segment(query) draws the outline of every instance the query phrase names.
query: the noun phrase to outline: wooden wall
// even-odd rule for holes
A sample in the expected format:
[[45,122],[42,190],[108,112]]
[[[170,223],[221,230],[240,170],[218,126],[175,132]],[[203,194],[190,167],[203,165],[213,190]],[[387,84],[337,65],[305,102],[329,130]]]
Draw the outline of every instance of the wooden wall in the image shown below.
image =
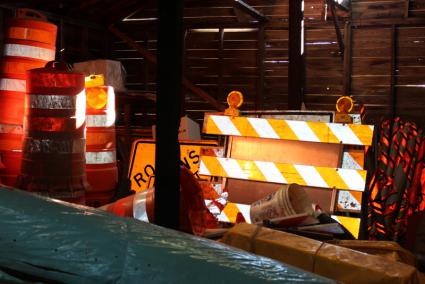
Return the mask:
[[[340,52],[334,27],[324,0],[305,0],[305,76],[304,101],[308,110],[334,110],[335,101],[343,94],[350,94],[357,102],[366,104],[369,122],[378,122],[383,117],[401,115],[404,119],[413,120],[425,127],[425,119],[421,112],[421,107],[424,103],[425,67],[425,0],[352,0],[351,14],[338,10],[339,20],[346,47],[345,60]],[[288,0],[244,0],[250,5],[268,17],[269,21],[263,25],[253,22],[253,18],[234,8],[234,0],[186,0],[184,11],[185,32],[184,71],[187,78],[224,104],[228,91],[241,90],[246,98],[242,110],[269,109],[286,110],[288,98]],[[59,18],[53,20],[61,27],[58,39],[58,50],[64,48],[63,58],[70,62],[99,58],[113,58],[121,61],[127,72],[126,84],[129,90],[128,94],[118,94],[118,123],[122,124],[125,111],[134,115],[125,123],[140,126],[148,126],[154,123],[155,113],[156,67],[150,64],[133,48],[114,36],[107,37],[106,27],[63,20],[68,18],[64,17],[61,22]],[[140,9],[114,25],[154,55],[156,55],[156,24],[157,12],[156,1],[144,1]],[[215,111],[210,105],[185,89],[185,113],[201,122],[205,111]],[[120,102],[128,102],[126,108]]]

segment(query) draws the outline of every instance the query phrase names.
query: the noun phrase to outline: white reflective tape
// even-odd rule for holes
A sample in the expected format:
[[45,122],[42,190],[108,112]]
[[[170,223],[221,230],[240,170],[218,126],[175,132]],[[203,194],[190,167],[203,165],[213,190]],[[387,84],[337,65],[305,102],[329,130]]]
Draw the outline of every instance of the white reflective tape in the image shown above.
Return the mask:
[[201,160],[199,171],[199,174],[204,175],[210,176],[211,174],[207,167],[205,165],[203,161]]
[[107,115],[87,115],[86,118],[86,126],[89,127],[108,127],[108,119]]
[[297,165],[293,165],[305,181],[307,185],[312,186],[327,188],[329,188],[329,186],[315,168],[314,166]]
[[355,199],[349,191],[341,190],[342,191],[338,191],[338,205],[344,209],[349,210],[353,210],[360,211],[361,209],[361,205],[357,199]]
[[232,159],[220,158],[218,158],[218,160],[221,165],[224,169],[228,176],[234,177],[240,179],[248,179],[250,174],[251,173],[245,173],[239,165],[236,160]]
[[349,152],[345,152],[344,151],[343,156],[342,168],[349,169],[361,170],[363,169],[357,162],[350,154]]
[[337,171],[340,176],[351,190],[360,191],[364,191],[365,185],[365,181],[360,174],[356,171],[355,171],[348,169],[338,169],[338,171]]
[[237,206],[239,210],[245,219],[245,221],[249,224],[251,224],[250,211],[250,205],[241,204],[237,204]]
[[274,163],[270,162],[254,161],[256,165],[264,176],[268,182],[273,182],[286,184],[288,183],[284,176],[281,174],[279,170]]
[[0,124],[0,133],[9,134],[23,134],[23,127],[20,125],[1,124]]
[[260,137],[265,138],[270,138],[277,139],[281,138],[279,136],[266,119],[250,118],[249,117],[247,118],[252,127],[253,127]]
[[241,135],[237,128],[234,125],[229,116],[216,116],[212,115],[211,118],[222,133],[224,133],[227,135],[232,135],[239,136]]
[[133,204],[133,217],[138,220],[146,222],[149,222],[146,206],[146,202],[148,190],[144,190],[134,195]]
[[363,145],[363,144],[350,128],[347,125],[334,123],[329,123],[327,124],[334,135],[344,144]]
[[24,142],[24,148],[23,146],[25,152],[36,153],[62,154],[77,153],[85,153],[85,139],[63,140],[41,139],[35,139],[31,137],[27,137]]
[[295,121],[287,120],[286,122],[298,138],[303,141],[320,142],[318,138],[306,122],[302,121]]
[[230,221],[226,214],[225,215],[223,211],[217,216],[216,216],[218,221],[223,222],[230,222]]
[[14,79],[5,78],[1,78],[0,81],[0,90],[6,91],[25,92],[26,92],[26,80]]
[[368,125],[372,132],[374,131],[374,125]]
[[38,59],[46,61],[51,61],[55,59],[55,50],[53,49],[44,48],[35,46],[18,44],[5,44],[4,47],[4,54],[5,56],[9,56],[26,57]]
[[115,151],[109,151],[105,152],[86,152],[86,164],[107,164],[114,163],[116,160],[116,155]]
[[76,96],[53,95],[38,95],[32,94],[28,96],[29,103],[29,107],[31,108],[42,109],[75,109],[76,107]]

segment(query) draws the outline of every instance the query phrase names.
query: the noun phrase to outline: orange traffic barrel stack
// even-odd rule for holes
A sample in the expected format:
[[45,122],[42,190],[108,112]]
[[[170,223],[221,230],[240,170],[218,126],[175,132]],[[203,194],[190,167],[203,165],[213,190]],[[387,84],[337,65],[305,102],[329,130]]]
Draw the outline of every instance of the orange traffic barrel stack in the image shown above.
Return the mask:
[[47,62],[54,60],[57,29],[55,25],[48,22],[45,16],[33,10],[23,9],[18,9],[16,18],[8,19],[5,24],[5,37],[3,51],[3,55],[0,65],[0,108],[5,111],[0,111],[0,154],[5,167],[0,170],[0,176],[3,183],[11,186],[15,185],[16,179],[20,169],[22,152],[23,121],[24,117],[26,82],[26,71],[35,68],[44,67]]
[[104,86],[104,80],[102,75],[93,75],[86,78],[86,96],[87,100],[86,113],[86,123],[87,127],[86,138],[86,172],[88,181],[91,187],[86,193],[86,204],[95,207],[101,206],[110,202],[114,196],[118,181],[118,170],[116,160],[115,116],[115,97],[113,88],[109,86]]
[[27,93],[26,97],[27,105],[25,114],[23,152],[23,158],[21,168],[21,173],[17,181],[17,187],[28,191],[58,199],[81,204],[85,204],[85,192],[89,187],[86,177],[85,168],[85,97],[84,78],[83,74],[70,71],[65,63],[52,61],[47,64],[45,68],[34,69],[27,71]]

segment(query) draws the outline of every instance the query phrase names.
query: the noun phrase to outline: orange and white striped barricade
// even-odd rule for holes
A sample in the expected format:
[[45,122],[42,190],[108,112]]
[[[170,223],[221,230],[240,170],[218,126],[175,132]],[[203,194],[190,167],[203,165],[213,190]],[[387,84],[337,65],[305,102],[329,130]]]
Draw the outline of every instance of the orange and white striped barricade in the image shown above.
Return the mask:
[[[346,209],[343,202],[356,201],[361,207],[361,194],[364,190],[366,183],[366,176],[367,172],[363,169],[363,165],[361,152],[363,148],[371,145],[374,126],[370,125],[332,123],[328,122],[315,122],[251,117],[229,116],[215,113],[211,114],[207,113],[204,118],[203,133],[211,135],[229,136],[226,157],[222,158],[218,157],[201,156],[201,160],[199,173],[203,175],[220,177],[245,181],[251,181],[280,184],[296,183],[309,188],[327,189],[333,192],[342,192],[336,196],[332,193],[331,212]],[[280,162],[278,152],[272,160],[249,158],[249,153],[244,154],[244,158],[233,158],[231,141],[239,137],[253,139],[257,142],[274,140],[277,144],[283,140],[304,143],[305,147],[317,143],[336,145],[341,148],[338,165],[334,167],[311,164],[294,163],[283,158]],[[353,147],[353,151],[346,151],[342,155],[342,149],[346,146]],[[355,166],[349,167],[341,163],[343,155],[345,163],[350,162]],[[245,189],[249,195],[249,185]],[[237,200],[229,200],[238,204]],[[359,210],[353,210],[349,212],[359,212]],[[228,188],[230,195],[232,190]]]

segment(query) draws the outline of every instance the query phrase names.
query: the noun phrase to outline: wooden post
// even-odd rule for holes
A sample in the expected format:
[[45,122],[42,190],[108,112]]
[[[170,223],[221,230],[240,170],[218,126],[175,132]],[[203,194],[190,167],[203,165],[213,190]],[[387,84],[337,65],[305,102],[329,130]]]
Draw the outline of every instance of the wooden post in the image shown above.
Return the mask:
[[302,1],[298,0],[289,0],[289,48],[288,87],[288,108],[292,110],[300,110],[303,100],[304,78],[304,70],[303,43],[303,20]]
[[183,0],[176,0],[172,1],[164,0],[159,0],[158,12],[159,18],[157,61],[157,101],[156,142],[155,187],[155,221],[158,225],[174,229],[179,229],[180,187],[180,150],[178,140],[178,131],[180,120],[180,107],[182,92],[182,47],[183,43],[182,24]]

